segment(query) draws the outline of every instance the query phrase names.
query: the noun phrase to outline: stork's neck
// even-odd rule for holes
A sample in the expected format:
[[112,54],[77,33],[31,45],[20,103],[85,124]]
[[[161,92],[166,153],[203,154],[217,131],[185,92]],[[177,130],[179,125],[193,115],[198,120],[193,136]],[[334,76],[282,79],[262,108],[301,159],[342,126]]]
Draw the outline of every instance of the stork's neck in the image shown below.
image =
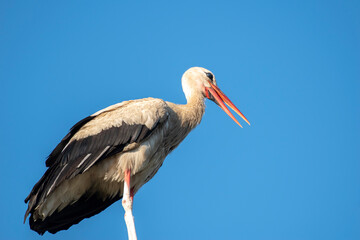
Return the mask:
[[187,97],[187,104],[181,106],[182,108],[181,115],[183,124],[185,124],[189,126],[187,127],[193,128],[197,126],[200,123],[205,110],[205,106],[204,97],[201,93],[194,94],[194,93],[189,96],[185,96]]

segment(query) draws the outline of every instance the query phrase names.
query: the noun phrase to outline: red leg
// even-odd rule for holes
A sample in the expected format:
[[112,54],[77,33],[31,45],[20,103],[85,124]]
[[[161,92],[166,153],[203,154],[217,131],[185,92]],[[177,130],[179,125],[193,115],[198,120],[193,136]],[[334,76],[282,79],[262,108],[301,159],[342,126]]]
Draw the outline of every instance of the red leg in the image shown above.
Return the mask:
[[128,169],[124,171],[124,184],[123,197],[122,204],[125,211],[125,220],[127,227],[129,240],[135,240],[137,239],[135,227],[134,220],[132,212],[133,192],[130,188],[131,184],[130,179],[131,181],[131,169]]
[[124,173],[125,177],[124,176],[125,183],[126,183],[128,188],[130,188],[130,181],[131,169],[127,169],[127,171],[126,169]]

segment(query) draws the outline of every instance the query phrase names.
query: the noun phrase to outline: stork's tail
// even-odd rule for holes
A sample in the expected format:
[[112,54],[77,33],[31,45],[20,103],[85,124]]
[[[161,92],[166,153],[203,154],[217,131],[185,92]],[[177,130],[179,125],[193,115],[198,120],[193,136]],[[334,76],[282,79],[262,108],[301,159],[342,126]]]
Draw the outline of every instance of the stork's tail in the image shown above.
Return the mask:
[[122,197],[116,196],[105,200],[97,194],[94,194],[90,196],[85,195],[81,197],[78,201],[72,204],[67,206],[59,212],[55,212],[51,215],[42,220],[40,219],[34,220],[33,213],[31,213],[29,220],[30,228],[38,233],[42,235],[47,231],[53,234],[59,231],[68,229],[73,225],[78,223],[85,218],[88,218],[99,213],[105,209],[113,203],[117,201]]

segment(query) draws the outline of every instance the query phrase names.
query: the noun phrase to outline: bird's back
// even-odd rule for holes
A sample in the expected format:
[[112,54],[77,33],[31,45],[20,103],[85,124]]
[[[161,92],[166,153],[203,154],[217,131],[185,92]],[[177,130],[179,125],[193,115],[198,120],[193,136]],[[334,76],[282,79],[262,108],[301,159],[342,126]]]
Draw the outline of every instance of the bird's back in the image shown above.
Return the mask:
[[25,217],[30,214],[30,227],[41,235],[46,231],[53,233],[65,229],[85,218],[90,217],[100,212],[122,197],[123,175],[123,169],[131,168],[134,176],[133,187],[135,192],[156,173],[169,150],[163,148],[165,139],[169,137],[169,119],[173,115],[172,110],[163,100],[151,98],[124,102],[108,107],[78,122],[62,140],[48,157],[46,164],[48,168],[44,175],[34,187],[24,202],[30,202]]

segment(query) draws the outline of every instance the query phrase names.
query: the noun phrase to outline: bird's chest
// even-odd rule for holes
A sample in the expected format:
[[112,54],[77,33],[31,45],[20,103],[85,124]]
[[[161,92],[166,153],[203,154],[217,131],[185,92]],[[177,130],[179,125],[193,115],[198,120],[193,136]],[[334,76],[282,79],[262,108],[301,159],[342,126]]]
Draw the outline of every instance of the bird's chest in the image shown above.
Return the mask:
[[125,170],[130,169],[131,171],[131,186],[135,192],[144,184],[150,180],[157,172],[162,165],[167,155],[178,146],[188,133],[189,131],[183,128],[172,129],[167,126],[164,126],[163,130],[155,132],[151,137],[131,150],[117,154],[108,159],[99,166],[103,170],[98,172],[103,172],[103,175],[98,177],[102,178],[105,182],[110,183],[114,191],[118,191],[122,188],[122,184],[124,180],[124,174]]

